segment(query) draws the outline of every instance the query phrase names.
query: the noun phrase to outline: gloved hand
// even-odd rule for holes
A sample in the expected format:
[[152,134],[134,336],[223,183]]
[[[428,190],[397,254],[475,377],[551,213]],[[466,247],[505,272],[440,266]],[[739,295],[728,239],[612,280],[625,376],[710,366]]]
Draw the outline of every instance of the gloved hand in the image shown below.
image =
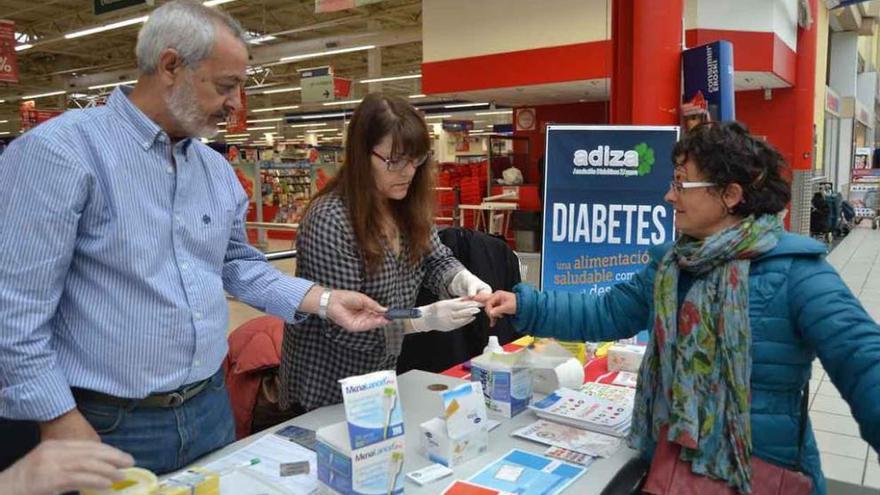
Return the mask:
[[409,320],[414,332],[423,332],[432,330],[449,331],[459,328],[472,322],[480,311],[482,304],[475,301],[460,298],[444,300],[417,308],[423,313],[421,317]]
[[451,281],[448,288],[448,292],[453,295],[462,297],[467,296],[473,296],[480,293],[492,294],[492,288],[479,278],[466,269],[457,273]]

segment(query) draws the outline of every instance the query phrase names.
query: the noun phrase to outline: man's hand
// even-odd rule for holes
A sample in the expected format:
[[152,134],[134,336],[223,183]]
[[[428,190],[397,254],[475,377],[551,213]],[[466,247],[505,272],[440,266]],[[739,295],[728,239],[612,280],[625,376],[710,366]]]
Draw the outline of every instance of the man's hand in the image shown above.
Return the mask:
[[42,440],[59,440],[63,439],[70,440],[80,440],[98,442],[102,441],[92,426],[76,408],[52,420],[45,422],[39,424]]
[[332,290],[330,297],[327,313],[328,318],[338,325],[351,332],[359,332],[373,329],[388,324],[389,320],[383,316],[388,309],[380,305],[372,299],[360,293],[346,290]]
[[59,493],[84,489],[97,490],[109,489],[114,481],[119,481],[124,478],[119,469],[132,466],[135,462],[130,455],[107,445],[91,441],[69,440],[44,440],[38,446],[0,475],[0,486],[4,495],[55,495]]

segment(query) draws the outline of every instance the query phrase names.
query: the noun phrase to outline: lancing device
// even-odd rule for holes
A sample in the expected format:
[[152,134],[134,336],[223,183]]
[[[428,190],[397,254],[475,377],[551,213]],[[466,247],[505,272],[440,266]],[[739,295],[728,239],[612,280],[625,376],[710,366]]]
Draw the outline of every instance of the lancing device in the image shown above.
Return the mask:
[[420,318],[422,315],[420,310],[416,308],[409,309],[397,308],[391,308],[384,314],[385,318],[390,320],[403,319],[413,319]]

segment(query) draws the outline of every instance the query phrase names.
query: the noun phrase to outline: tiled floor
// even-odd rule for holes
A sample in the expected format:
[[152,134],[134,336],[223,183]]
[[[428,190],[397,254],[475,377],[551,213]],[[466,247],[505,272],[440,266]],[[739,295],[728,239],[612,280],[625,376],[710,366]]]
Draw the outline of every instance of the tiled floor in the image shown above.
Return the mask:
[[[871,493],[880,494],[880,460],[875,452],[860,437],[857,424],[850,414],[850,409],[830,380],[818,360],[813,364],[813,375],[810,384],[811,397],[810,416],[820,452],[824,472],[829,481],[829,493]],[[880,322],[880,230],[872,230],[863,226],[852,231],[829,255],[828,259],[874,319]],[[862,487],[862,491],[857,491],[856,486]]]
[[[857,425],[850,413],[850,409],[828,378],[818,360],[814,364],[810,390],[811,394],[810,415],[820,451],[823,469],[829,481],[829,494],[871,493],[880,495],[880,462],[876,453],[860,438]],[[829,255],[828,259],[875,320],[880,321],[880,230],[872,230],[863,226],[850,233]],[[230,299],[230,331],[242,323],[263,313]],[[295,265],[295,260],[284,260],[273,263],[283,272],[293,274]],[[290,249],[289,241],[270,241],[269,251]]]

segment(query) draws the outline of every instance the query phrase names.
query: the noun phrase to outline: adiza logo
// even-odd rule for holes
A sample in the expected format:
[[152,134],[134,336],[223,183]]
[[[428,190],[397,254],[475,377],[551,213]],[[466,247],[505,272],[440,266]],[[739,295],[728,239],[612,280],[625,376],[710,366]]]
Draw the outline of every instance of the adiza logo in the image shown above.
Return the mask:
[[640,143],[631,150],[612,149],[609,145],[601,145],[592,151],[582,150],[576,150],[573,157],[575,167],[572,171],[573,175],[604,175],[627,176],[643,176],[649,174],[655,161],[653,150],[645,143]]

